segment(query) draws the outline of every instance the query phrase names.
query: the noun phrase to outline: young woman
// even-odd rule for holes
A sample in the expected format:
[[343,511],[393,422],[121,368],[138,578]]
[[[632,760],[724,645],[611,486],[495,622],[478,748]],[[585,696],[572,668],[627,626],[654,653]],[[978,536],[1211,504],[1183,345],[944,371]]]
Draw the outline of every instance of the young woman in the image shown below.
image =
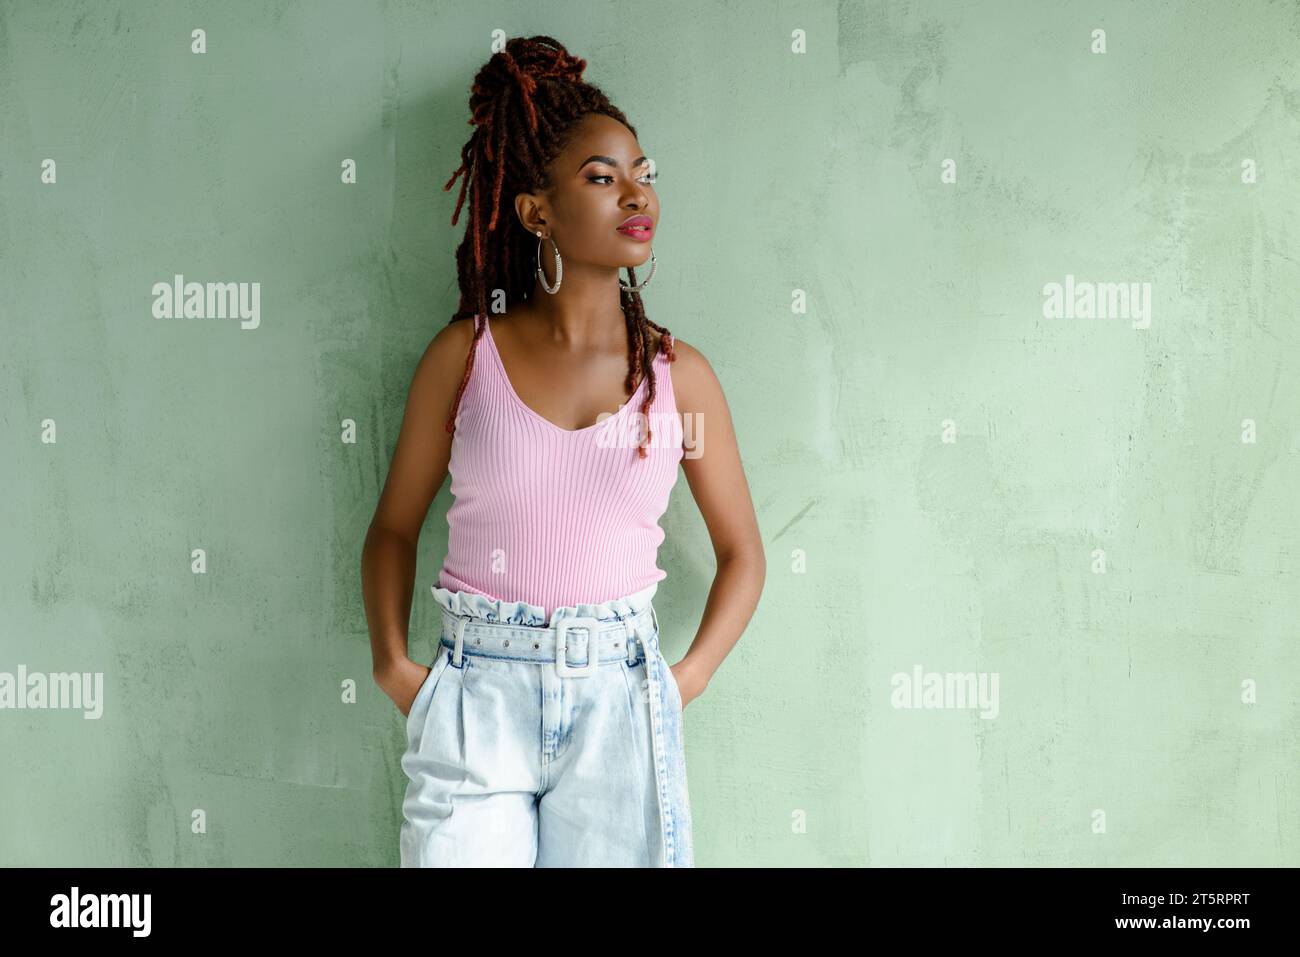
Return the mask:
[[[377,683],[406,717],[407,747],[401,762],[408,779],[400,841],[401,866],[693,866],[693,843],[681,725],[682,709],[703,692],[753,615],[765,576],[763,548],[726,401],[712,369],[699,352],[647,318],[641,294],[656,270],[651,241],[660,216],[653,168],[626,117],[581,76],[586,64],[549,37],[513,38],[478,73],[469,99],[474,129],[446,191],[464,173],[453,226],[468,195],[469,222],[457,255],[461,308],[429,345],[415,370],[394,457],[365,545],[361,573]],[[670,667],[660,651],[660,626],[651,599],[666,573],[656,565],[664,512],[681,466],[710,534],[718,566],[698,633],[682,660]],[[452,477],[448,552],[434,592],[442,629],[430,667],[408,657],[407,638],[419,531],[449,470]],[[650,274],[639,283],[633,268],[650,259]]]

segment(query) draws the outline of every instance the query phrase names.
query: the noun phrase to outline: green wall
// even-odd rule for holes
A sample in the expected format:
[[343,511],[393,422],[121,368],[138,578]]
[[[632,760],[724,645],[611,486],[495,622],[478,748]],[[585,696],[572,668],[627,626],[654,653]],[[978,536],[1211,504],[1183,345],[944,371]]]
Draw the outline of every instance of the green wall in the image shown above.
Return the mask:
[[[589,61],[588,73],[629,115],[658,166],[662,216],[648,314],[708,356],[727,393],[768,552],[767,589],[746,635],[685,718],[698,865],[1300,865],[1300,719],[1297,299],[1300,294],[1300,9],[1294,3],[652,3],[376,3],[13,2],[0,7],[0,671],[102,672],[102,717],[66,710],[0,710],[0,864],[396,866],[404,741],[401,714],[373,683],[359,580],[360,547],[390,458],[414,361],[456,307],[449,179],[468,133],[467,91],[497,32],[553,35]],[[675,662],[694,636],[715,567],[704,524],[681,477],[666,516],[658,600],[665,651]],[[260,282],[260,323],[154,319],[152,287],[180,273],[193,282]],[[916,671],[997,676],[997,710],[898,707],[894,676]],[[430,656],[449,493],[444,485],[425,524],[411,629],[413,656]],[[1149,282],[1145,317],[1053,316],[1044,286]],[[191,53],[193,29],[206,30],[207,53]]]

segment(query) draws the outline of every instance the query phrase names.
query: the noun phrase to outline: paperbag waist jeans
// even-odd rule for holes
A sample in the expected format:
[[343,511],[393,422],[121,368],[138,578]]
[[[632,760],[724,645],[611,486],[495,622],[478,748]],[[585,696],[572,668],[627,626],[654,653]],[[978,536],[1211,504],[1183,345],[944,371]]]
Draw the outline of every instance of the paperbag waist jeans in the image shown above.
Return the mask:
[[541,607],[433,586],[443,629],[431,670],[406,717],[407,747],[400,763],[409,781],[403,801],[400,849],[402,867],[694,867],[680,692],[660,648],[652,586],[621,599],[554,609],[548,625]]

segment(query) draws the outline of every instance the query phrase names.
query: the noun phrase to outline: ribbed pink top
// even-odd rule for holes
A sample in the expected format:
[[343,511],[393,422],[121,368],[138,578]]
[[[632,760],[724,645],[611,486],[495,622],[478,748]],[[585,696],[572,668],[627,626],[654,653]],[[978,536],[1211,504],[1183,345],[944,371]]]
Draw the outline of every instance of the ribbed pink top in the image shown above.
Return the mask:
[[554,608],[582,603],[600,603],[634,593],[667,576],[655,563],[664,532],[658,522],[666,509],[683,454],[681,428],[671,381],[671,363],[660,352],[654,359],[657,395],[649,410],[652,433],[645,460],[638,457],[640,407],[649,388],[647,377],[618,412],[587,428],[570,431],[551,423],[522,402],[509,381],[488,324],[478,345],[457,417],[448,465],[454,501],[447,514],[449,529],[448,552],[438,580],[440,587],[542,606],[549,618]]

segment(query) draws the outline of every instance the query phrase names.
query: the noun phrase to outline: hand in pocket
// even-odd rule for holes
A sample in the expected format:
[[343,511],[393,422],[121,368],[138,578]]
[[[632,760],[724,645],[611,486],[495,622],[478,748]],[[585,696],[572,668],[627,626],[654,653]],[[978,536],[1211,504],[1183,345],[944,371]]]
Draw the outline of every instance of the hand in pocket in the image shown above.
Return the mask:
[[684,660],[674,665],[669,665],[665,662],[671,680],[675,683],[683,711],[687,705],[701,695],[707,689],[708,681],[699,681],[695,673]]
[[381,686],[385,692],[395,703],[403,717],[408,717],[415,701],[420,691],[432,672],[432,668],[418,663],[408,658],[402,664]]

